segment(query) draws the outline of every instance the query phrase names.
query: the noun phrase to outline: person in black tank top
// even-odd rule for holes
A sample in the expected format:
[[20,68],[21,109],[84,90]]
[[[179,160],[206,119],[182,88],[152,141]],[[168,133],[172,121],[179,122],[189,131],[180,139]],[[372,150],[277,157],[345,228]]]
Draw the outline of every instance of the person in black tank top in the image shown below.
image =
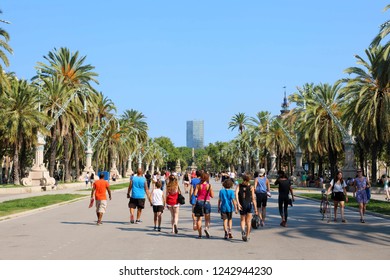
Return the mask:
[[282,220],[280,224],[281,226],[285,227],[287,226],[288,208],[289,193],[291,193],[292,201],[294,201],[294,197],[293,192],[291,185],[291,183],[288,179],[284,171],[279,171],[279,176],[275,183],[275,185],[279,185],[278,189],[279,195],[278,200],[279,212]]
[[256,214],[258,214],[254,190],[254,187],[250,185],[250,177],[245,174],[242,177],[243,181],[236,189],[236,195],[237,205],[240,212],[240,221],[242,236],[243,241],[248,241],[251,228],[252,210],[253,208]]

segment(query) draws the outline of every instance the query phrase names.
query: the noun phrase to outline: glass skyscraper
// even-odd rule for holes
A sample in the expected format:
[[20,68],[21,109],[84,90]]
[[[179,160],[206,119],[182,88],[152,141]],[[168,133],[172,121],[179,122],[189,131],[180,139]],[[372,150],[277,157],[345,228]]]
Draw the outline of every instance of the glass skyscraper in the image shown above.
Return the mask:
[[204,121],[202,120],[194,120],[192,121],[187,121],[186,141],[187,145],[186,146],[190,148],[199,149],[203,149],[204,147]]

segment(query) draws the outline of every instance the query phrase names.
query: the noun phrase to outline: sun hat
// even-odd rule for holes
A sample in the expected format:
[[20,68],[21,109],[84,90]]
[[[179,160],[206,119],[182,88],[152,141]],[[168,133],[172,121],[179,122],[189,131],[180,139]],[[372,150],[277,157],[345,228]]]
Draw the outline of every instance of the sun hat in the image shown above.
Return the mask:
[[259,175],[262,176],[265,174],[265,169],[263,168],[262,167],[259,171]]

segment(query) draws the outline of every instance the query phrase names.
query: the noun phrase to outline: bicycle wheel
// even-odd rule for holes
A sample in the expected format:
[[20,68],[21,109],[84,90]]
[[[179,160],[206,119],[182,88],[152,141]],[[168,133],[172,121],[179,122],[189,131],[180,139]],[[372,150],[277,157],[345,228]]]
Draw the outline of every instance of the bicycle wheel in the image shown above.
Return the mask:
[[330,223],[331,219],[331,206],[328,200],[326,203],[327,207],[326,205],[326,210],[327,214],[326,212],[327,219],[327,222]]
[[320,212],[322,216],[322,220],[324,220],[325,216],[326,209],[326,205],[325,201],[321,201],[320,206]]

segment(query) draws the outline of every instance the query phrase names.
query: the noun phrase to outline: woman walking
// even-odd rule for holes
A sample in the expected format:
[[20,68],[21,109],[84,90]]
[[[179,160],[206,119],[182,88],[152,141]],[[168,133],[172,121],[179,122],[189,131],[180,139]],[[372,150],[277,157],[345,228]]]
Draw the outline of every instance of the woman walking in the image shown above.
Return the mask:
[[369,183],[366,177],[364,177],[361,169],[358,169],[357,172],[358,176],[356,177],[354,181],[354,185],[356,193],[356,200],[359,204],[360,221],[361,223],[365,223],[364,217],[366,209],[366,204],[368,203],[369,199],[368,200],[366,189],[370,187]]
[[202,172],[200,179],[200,184],[197,185],[194,194],[197,198],[197,200],[193,212],[196,218],[196,224],[198,232],[198,238],[202,238],[202,217],[205,216],[205,227],[204,231],[207,238],[210,238],[209,228],[210,224],[210,214],[211,212],[210,199],[214,197],[214,192],[211,185],[209,183],[209,176],[206,172]]
[[337,222],[337,209],[339,204],[340,206],[341,218],[343,223],[347,223],[344,216],[344,212],[345,202],[348,202],[348,198],[346,189],[347,185],[342,175],[343,175],[341,171],[338,171],[335,176],[335,177],[330,183],[327,193],[334,193],[334,199],[333,197],[334,205],[334,222]]
[[166,187],[166,203],[167,207],[170,211],[171,215],[171,221],[172,229],[171,233],[176,233],[177,235],[178,231],[179,207],[180,205],[177,200],[178,200],[178,195],[180,191],[178,182],[175,176],[174,175],[170,175],[168,180],[169,180]]
[[280,171],[279,174],[279,178],[276,180],[275,185],[279,185],[278,189],[279,197],[278,195],[278,200],[279,212],[282,220],[280,224],[281,226],[286,227],[287,227],[288,208],[289,194],[290,192],[292,201],[294,201],[294,197],[293,192],[291,185],[291,181],[289,180],[288,179],[284,171]]
[[250,177],[245,174],[242,176],[243,182],[239,184],[235,191],[237,204],[240,214],[240,222],[242,234],[242,241],[248,241],[251,228],[252,210],[253,208],[258,216],[258,212],[256,202],[254,187],[250,183]]

